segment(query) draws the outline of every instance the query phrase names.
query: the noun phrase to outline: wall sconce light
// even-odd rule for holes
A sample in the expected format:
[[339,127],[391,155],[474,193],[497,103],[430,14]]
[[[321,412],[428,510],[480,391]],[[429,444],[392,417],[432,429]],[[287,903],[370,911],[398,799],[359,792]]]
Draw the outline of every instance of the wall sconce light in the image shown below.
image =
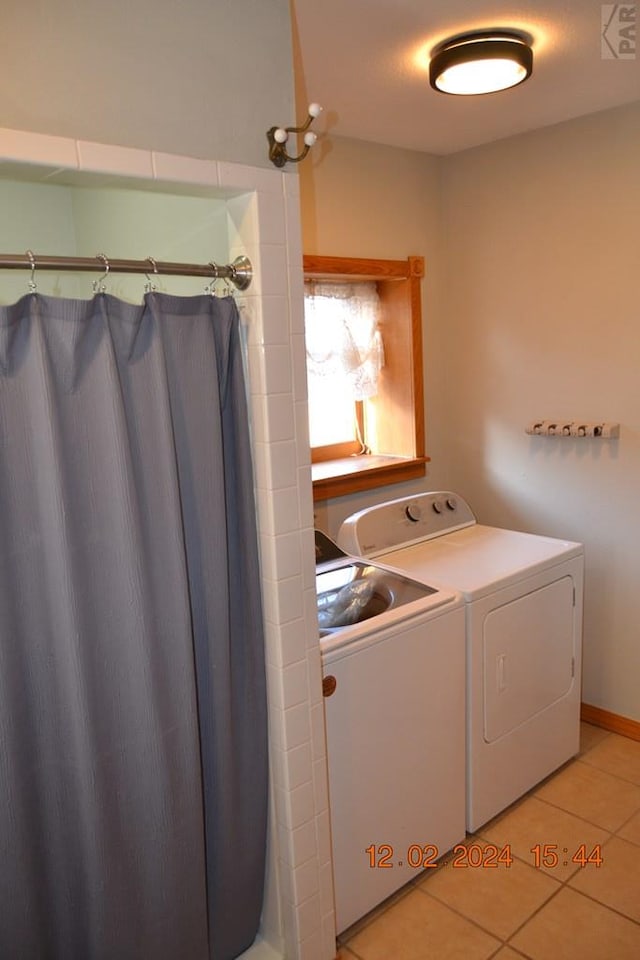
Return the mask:
[[512,87],[526,80],[532,74],[533,62],[532,49],[524,35],[511,31],[494,30],[470,33],[447,39],[435,48],[429,67],[430,85],[440,92],[459,95],[476,95],[494,92]]
[[[308,116],[306,122],[302,125],[297,127],[293,126],[284,128],[274,126],[267,131],[267,136],[269,143],[269,158],[275,166],[281,168],[288,162],[296,163],[304,159],[317,139],[317,134],[308,129],[313,120],[319,116],[323,109],[318,103],[311,103],[308,107]],[[290,133],[304,133],[304,148],[298,156],[291,156],[287,154],[285,145]]]

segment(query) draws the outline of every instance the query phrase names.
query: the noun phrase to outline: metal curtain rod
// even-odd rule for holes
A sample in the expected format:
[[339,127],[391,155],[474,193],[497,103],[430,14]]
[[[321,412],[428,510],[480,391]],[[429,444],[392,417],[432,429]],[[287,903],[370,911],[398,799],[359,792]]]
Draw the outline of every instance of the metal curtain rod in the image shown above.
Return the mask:
[[230,280],[238,290],[248,289],[253,276],[252,265],[246,256],[238,256],[231,264],[219,265],[212,261],[206,264],[194,264],[158,261],[151,257],[141,260],[112,259],[103,254],[94,257],[59,257],[43,255],[36,255],[29,251],[24,255],[0,254],[0,269],[26,268],[32,270],[32,277],[36,270],[74,271],[112,273],[140,273],[144,274],[194,276]]

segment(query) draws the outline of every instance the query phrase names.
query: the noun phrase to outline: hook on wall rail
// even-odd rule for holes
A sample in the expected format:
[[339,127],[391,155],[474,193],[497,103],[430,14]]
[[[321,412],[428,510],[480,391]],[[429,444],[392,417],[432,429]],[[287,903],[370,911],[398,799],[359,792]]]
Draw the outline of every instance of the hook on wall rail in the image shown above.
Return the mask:
[[[284,128],[274,126],[267,131],[267,136],[269,143],[269,158],[276,167],[281,168],[288,162],[296,163],[304,159],[317,139],[317,134],[309,129],[313,120],[319,116],[323,108],[317,103],[311,103],[308,107],[308,118],[301,126],[292,126]],[[298,156],[292,156],[287,153],[285,144],[287,143],[290,133],[304,133],[304,148]]]

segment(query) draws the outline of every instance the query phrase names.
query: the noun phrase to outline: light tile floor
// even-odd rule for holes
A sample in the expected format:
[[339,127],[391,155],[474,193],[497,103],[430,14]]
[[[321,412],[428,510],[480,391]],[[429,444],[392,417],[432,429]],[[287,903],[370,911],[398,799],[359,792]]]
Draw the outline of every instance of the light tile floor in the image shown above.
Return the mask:
[[[473,860],[481,862],[488,844],[502,850],[507,844],[514,859],[511,866],[452,868],[449,856],[436,869],[425,871],[339,937],[337,960],[519,960],[638,960],[640,956],[640,743],[583,723],[581,754],[465,841],[468,846],[475,845]],[[603,864],[588,863],[583,867],[571,858],[582,851],[587,855],[600,852]],[[542,847],[538,867],[531,847],[548,844],[546,865]]]

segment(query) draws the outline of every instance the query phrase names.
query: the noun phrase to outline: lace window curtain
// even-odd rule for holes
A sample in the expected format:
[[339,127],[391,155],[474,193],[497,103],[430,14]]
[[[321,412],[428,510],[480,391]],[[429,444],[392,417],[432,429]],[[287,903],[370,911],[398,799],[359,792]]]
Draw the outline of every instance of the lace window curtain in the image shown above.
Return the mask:
[[308,377],[335,378],[348,384],[354,401],[367,399],[377,394],[379,373],[384,363],[384,354],[382,336],[379,328],[380,306],[375,282],[336,283],[312,281],[305,285],[305,327]]

